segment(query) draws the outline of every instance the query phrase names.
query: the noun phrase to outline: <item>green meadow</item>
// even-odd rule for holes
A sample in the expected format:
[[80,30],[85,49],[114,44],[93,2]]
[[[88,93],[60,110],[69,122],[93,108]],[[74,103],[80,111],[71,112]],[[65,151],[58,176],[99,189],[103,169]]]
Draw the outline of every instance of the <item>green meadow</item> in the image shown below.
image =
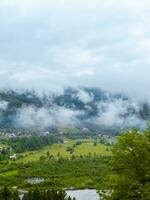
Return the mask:
[[[61,157],[66,158],[70,158],[72,155],[77,156],[93,155],[108,156],[112,155],[111,154],[111,147],[97,142],[95,146],[95,141],[91,139],[92,140],[82,140],[80,145],[74,146],[77,142],[81,142],[78,140],[64,140],[64,143],[62,144],[55,144],[48,146],[47,146],[42,149],[35,151],[26,152],[22,154],[20,154],[22,158],[18,160],[18,162],[22,162],[35,161],[39,160],[42,156],[47,156],[47,153],[55,158]],[[68,147],[73,148],[73,152],[71,153],[68,151],[67,150]]]
[[45,182],[38,185],[39,187],[44,188],[59,188],[57,189],[74,187],[75,188],[96,188],[100,185],[101,173],[105,167],[105,163],[111,155],[111,146],[105,146],[105,145],[95,141],[94,139],[85,139],[81,141],[77,140],[71,140],[67,139],[61,144],[54,144],[35,151],[30,151],[19,154],[17,154],[17,160],[15,161],[6,160],[6,161],[0,163],[0,185],[2,186],[7,185],[11,187],[15,186],[26,189],[30,188],[34,186],[27,183],[27,177],[43,177],[45,180]]

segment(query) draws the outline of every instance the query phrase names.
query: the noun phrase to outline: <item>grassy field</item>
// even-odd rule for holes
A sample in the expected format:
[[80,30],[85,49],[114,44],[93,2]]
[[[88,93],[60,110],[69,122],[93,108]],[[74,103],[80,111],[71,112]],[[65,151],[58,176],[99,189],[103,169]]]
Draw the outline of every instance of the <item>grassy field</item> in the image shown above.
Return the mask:
[[5,167],[5,171],[0,173],[0,187],[7,185],[9,187],[17,187],[21,189],[28,189],[32,187],[36,187],[37,185],[32,185],[27,182],[27,177],[40,177],[44,178],[45,182],[38,185],[39,188],[44,189],[53,189],[76,188],[100,188],[102,174],[105,167],[105,164],[110,157],[97,157],[99,156],[91,157],[86,156],[81,158],[76,156],[74,159],[66,159],[68,158],[61,159],[41,160],[28,163],[24,164],[18,163],[14,163],[13,167],[10,163]]
[[[90,155],[88,154],[95,155],[107,156],[111,155],[111,148],[99,143],[96,144],[98,145],[94,145],[94,140],[84,140],[82,141],[83,143],[75,147],[73,147],[74,146],[77,142],[79,140],[67,140],[62,144],[56,144],[49,146],[46,147],[37,151],[26,152],[22,154],[23,158],[19,159],[18,162],[22,162],[35,161],[39,160],[41,156],[46,156],[47,154],[47,152],[50,152],[48,153],[56,158],[57,158],[59,154],[59,157],[69,158],[73,155],[77,156],[84,155]],[[74,152],[72,154],[68,151],[67,150],[68,147],[72,147],[74,148]]]
[[[20,188],[29,188],[32,186],[25,181],[29,177],[39,176],[44,178],[45,182],[43,184],[37,185],[43,188],[49,188],[56,189],[67,188],[71,187],[78,188],[96,188],[100,186],[101,180],[101,173],[105,167],[105,163],[107,159],[111,156],[111,146],[106,146],[100,143],[95,143],[95,140],[83,140],[79,142],[78,140],[71,140],[67,139],[61,144],[54,144],[50,146],[47,146],[42,149],[35,151],[25,152],[21,154],[17,154],[18,160],[14,161],[7,160],[3,162],[0,162],[0,185],[2,186],[7,185],[11,187],[16,186]],[[69,148],[73,149],[73,152],[68,151],[68,147]]]

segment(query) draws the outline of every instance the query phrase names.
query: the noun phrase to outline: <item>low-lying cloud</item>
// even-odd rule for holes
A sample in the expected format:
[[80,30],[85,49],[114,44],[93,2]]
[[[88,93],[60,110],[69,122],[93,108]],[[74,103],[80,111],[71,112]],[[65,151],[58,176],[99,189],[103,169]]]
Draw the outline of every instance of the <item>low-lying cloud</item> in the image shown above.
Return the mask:
[[137,103],[139,102],[128,101],[124,101],[126,100],[118,99],[120,100],[115,100],[108,102],[103,102],[98,104],[99,112],[98,111],[98,116],[94,117],[93,121],[95,124],[102,125],[106,127],[118,127],[122,128],[133,127],[138,127],[142,128],[142,129],[146,127],[146,121],[140,118],[139,115],[140,109],[141,109],[139,104]]
[[7,109],[8,103],[9,102],[4,101],[0,101],[0,110],[2,110],[2,111]]
[[94,97],[92,93],[90,93],[90,94],[85,91],[80,89],[78,92],[77,96],[79,99],[80,100],[84,103],[86,104],[87,103],[92,102]]
[[60,127],[75,126],[80,123],[79,122],[78,116],[82,116],[82,112],[80,111],[76,111],[62,107],[58,107],[56,106],[52,108],[37,108],[33,106],[29,106],[31,107],[23,107],[18,110],[14,122],[18,127],[29,129],[30,128],[36,128],[45,129],[51,127]]
[[[77,127],[83,127],[87,125],[87,123],[100,127],[112,128],[113,127],[117,128],[118,130],[126,128],[137,127],[144,129],[147,123],[147,119],[142,118],[140,115],[141,109],[142,111],[141,103],[131,98],[126,98],[99,91],[101,93],[98,93],[98,89],[94,94],[91,89],[88,93],[86,89],[80,88],[80,89],[68,92],[67,97],[65,95],[59,96],[52,97],[47,99],[47,102],[44,103],[43,107],[38,107],[29,105],[23,106],[16,111],[16,115],[14,117],[14,122],[15,126],[26,129],[31,128],[46,129],[50,127],[66,127],[70,126]],[[100,95],[100,99],[96,98]],[[59,103],[63,104],[58,106]]]

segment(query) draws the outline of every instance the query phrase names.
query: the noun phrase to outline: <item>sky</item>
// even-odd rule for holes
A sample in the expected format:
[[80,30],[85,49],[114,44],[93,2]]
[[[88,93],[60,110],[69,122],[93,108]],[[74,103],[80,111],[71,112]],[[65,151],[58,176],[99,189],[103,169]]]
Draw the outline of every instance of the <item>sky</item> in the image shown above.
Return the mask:
[[150,99],[149,85],[150,87],[150,25],[149,21],[150,17],[150,0],[128,0],[124,1],[116,0],[45,0],[1,0],[0,5],[0,89],[34,89],[40,91],[60,91],[65,87],[98,87],[107,90],[124,92],[138,98],[146,99]]

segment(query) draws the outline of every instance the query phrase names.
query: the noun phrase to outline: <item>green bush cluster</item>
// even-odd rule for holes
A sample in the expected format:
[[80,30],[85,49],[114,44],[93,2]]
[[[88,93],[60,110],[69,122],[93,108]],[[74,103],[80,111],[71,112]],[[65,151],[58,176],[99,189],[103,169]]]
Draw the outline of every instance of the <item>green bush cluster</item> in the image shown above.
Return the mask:
[[[29,192],[24,194],[22,198],[22,200],[75,200],[75,198],[71,199],[70,195],[68,198],[67,196],[65,192],[65,191],[48,190],[41,191],[36,188],[37,189],[31,190],[29,190]],[[4,188],[0,190],[0,200],[20,200],[20,195],[18,191],[16,190],[11,190],[7,188],[9,187],[4,187]]]

